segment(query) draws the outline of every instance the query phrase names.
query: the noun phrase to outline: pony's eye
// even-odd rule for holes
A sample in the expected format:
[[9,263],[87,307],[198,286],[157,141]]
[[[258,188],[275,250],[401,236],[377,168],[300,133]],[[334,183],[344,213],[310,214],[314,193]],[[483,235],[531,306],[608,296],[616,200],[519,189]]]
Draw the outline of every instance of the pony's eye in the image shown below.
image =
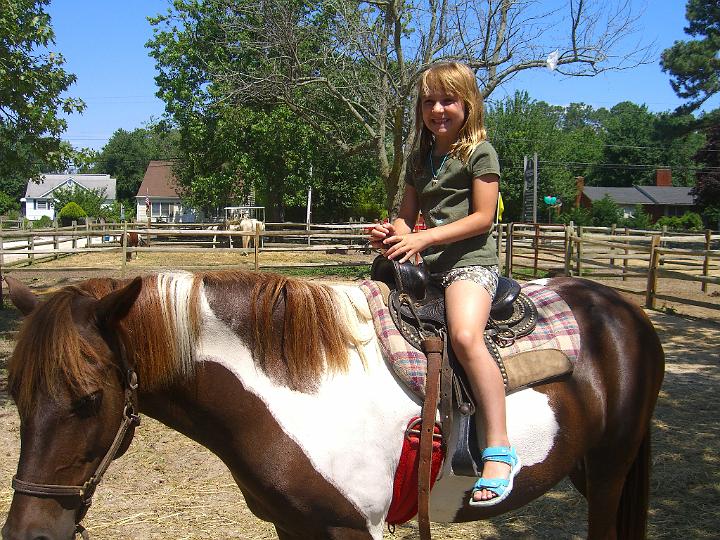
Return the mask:
[[102,391],[99,390],[78,399],[72,404],[72,412],[77,416],[84,418],[96,415],[99,411],[102,403]]

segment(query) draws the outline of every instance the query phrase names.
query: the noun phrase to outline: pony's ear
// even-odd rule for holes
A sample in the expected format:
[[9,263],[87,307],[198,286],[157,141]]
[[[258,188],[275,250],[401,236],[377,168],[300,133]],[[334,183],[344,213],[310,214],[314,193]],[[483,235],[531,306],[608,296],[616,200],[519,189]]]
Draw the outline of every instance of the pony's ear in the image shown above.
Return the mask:
[[39,302],[38,297],[24,284],[18,280],[9,276],[3,276],[9,288],[9,295],[12,302],[20,311],[25,316],[29,315],[32,312]]
[[96,306],[96,318],[99,324],[103,326],[115,326],[127,315],[141,292],[142,286],[142,277],[136,277],[130,284],[107,295],[100,299]]

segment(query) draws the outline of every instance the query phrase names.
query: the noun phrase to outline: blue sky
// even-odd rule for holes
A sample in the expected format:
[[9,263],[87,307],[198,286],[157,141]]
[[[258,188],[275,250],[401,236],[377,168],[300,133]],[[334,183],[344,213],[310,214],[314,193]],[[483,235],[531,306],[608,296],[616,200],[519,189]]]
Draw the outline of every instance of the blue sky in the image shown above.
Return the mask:
[[[83,114],[69,116],[65,138],[76,147],[102,148],[114,131],[121,128],[132,130],[162,116],[164,104],[155,96],[154,63],[144,45],[153,33],[146,18],[166,11],[167,0],[127,0],[120,2],[109,0],[54,0],[48,8],[56,35],[55,51],[62,53],[66,60],[66,69],[77,76],[77,83],[70,88],[69,95],[83,99],[88,106]],[[567,78],[546,69],[526,71],[493,93],[491,99],[501,99],[519,89],[527,90],[532,98],[558,105],[565,105],[572,102],[583,102],[597,108],[610,107],[624,100],[647,105],[652,112],[672,110],[681,103],[670,87],[668,76],[662,72],[657,62],[629,70],[604,74],[591,78]],[[637,9],[645,8],[639,24],[643,40],[655,42],[656,58],[676,40],[687,39],[683,31],[685,21],[685,0],[631,0]],[[709,106],[718,107],[718,101],[715,97]]]

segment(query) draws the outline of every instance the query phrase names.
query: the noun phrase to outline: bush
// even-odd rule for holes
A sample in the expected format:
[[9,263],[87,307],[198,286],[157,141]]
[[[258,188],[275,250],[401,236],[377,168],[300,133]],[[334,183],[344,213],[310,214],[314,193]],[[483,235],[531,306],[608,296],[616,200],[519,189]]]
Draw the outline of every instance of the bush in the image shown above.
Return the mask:
[[680,217],[676,217],[662,216],[656,223],[656,227],[660,228],[664,226],[669,230],[680,231],[697,231],[702,230],[703,226],[702,219],[699,214],[692,212],[687,212]]
[[604,198],[593,203],[592,208],[592,225],[599,227],[609,227],[615,224],[619,224],[624,222],[624,214],[621,208],[607,195]]
[[629,228],[646,230],[652,228],[653,224],[650,216],[644,209],[642,205],[639,204],[635,206],[633,215],[625,219],[623,225]]
[[86,217],[86,212],[76,203],[72,201],[63,206],[58,215],[62,222],[63,226],[70,225],[73,220],[80,221],[80,219]]
[[592,222],[592,217],[590,211],[584,208],[578,207],[569,210],[560,214],[558,221],[563,224],[568,225],[572,221],[577,226],[589,226]]
[[33,222],[33,229],[45,228],[49,228],[53,226],[53,221],[50,217],[45,215],[40,218],[40,219]]

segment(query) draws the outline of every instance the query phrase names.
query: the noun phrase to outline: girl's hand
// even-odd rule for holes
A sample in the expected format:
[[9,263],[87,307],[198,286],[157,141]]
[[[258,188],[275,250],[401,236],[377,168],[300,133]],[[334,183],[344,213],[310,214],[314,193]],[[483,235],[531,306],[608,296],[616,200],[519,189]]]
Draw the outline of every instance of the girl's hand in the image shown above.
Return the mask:
[[433,244],[430,231],[426,230],[412,233],[391,236],[385,240],[384,244],[391,244],[391,247],[386,251],[385,256],[389,259],[393,259],[397,258],[400,263],[408,261],[411,257]]
[[381,249],[386,247],[383,242],[387,238],[395,235],[395,229],[393,225],[389,223],[377,223],[369,231],[369,241],[372,248]]

